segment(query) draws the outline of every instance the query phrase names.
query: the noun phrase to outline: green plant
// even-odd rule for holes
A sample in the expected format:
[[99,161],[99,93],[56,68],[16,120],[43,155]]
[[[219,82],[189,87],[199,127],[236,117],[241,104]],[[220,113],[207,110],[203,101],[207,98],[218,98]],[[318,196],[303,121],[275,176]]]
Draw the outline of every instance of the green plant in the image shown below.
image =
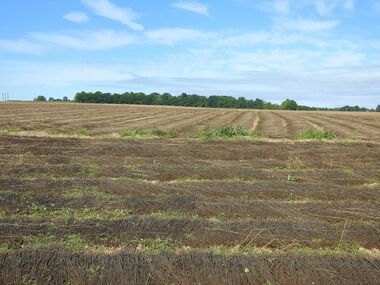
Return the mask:
[[34,248],[37,248],[53,244],[57,244],[58,242],[56,236],[52,235],[43,235],[39,236],[25,236],[24,238],[26,245],[30,246]]
[[103,199],[108,200],[112,198],[112,195],[109,194],[100,190],[95,187],[80,187],[82,188],[77,188],[67,191],[64,195],[64,197],[71,198],[80,198],[85,196],[89,196],[96,197],[100,199]]
[[317,130],[310,129],[303,132],[297,136],[296,135],[296,139],[301,140],[332,140],[336,138],[336,135],[334,131],[332,130],[317,131]]
[[226,124],[214,130],[210,130],[209,126],[206,126],[201,129],[199,133],[199,137],[203,139],[224,138],[228,138],[249,137],[258,137],[262,136],[259,133],[248,130],[240,126],[234,127],[230,125]]
[[293,176],[289,174],[287,180],[289,183],[296,182],[296,178]]
[[17,133],[22,131],[20,128],[16,127],[11,127],[9,128],[8,128],[5,130],[9,133]]
[[135,130],[130,130],[120,131],[119,134],[120,137],[140,137],[145,135],[145,132],[139,129],[133,129]]
[[83,136],[91,136],[92,134],[91,132],[85,129],[81,129],[76,131],[75,130],[74,135]]
[[49,131],[48,129],[48,134],[52,136],[63,134],[64,132],[58,129],[50,129]]
[[324,238],[320,237],[322,238],[316,238],[312,239],[312,243],[316,245],[320,245],[324,240]]
[[101,273],[104,268],[105,267],[103,267],[99,265],[92,265],[86,269],[86,271],[91,278],[92,276],[92,278],[101,274]]
[[11,251],[12,250],[9,245],[10,244],[4,243],[0,243],[0,253],[6,253]]
[[28,213],[30,217],[36,218],[45,216],[48,212],[47,208],[45,206],[41,205],[39,205],[34,203],[29,207],[28,208]]
[[131,242],[137,243],[141,245],[140,250],[145,253],[149,253],[156,254],[167,250],[174,246],[174,240],[170,238],[157,238],[153,239],[142,239],[133,241]]
[[184,235],[184,239],[189,241],[193,241],[196,240],[196,236],[192,233],[187,233]]
[[175,130],[171,130],[167,131],[161,130],[156,127],[154,127],[154,128],[148,131],[144,131],[139,129],[131,130],[127,130],[119,132],[119,136],[122,137],[142,138],[158,137],[171,138],[175,137],[178,135],[176,131]]
[[354,134],[351,134],[347,136],[347,140],[352,141],[354,141],[358,139],[358,136],[357,135],[353,133]]
[[89,245],[80,235],[76,234],[72,234],[65,237],[63,241],[64,243],[64,248],[70,250],[81,250],[86,249],[90,246]]
[[47,246],[56,245],[61,246],[68,250],[81,250],[86,249],[93,245],[86,242],[80,235],[76,234],[72,234],[70,235],[64,236],[61,238],[59,238],[54,235],[27,236],[25,238],[24,236],[25,244],[34,248],[38,248]]

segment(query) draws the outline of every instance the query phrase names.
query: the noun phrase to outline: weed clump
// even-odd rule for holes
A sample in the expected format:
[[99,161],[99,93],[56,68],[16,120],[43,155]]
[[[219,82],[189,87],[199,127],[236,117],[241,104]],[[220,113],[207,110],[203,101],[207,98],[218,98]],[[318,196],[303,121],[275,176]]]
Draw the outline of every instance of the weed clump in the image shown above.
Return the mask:
[[230,125],[226,124],[214,130],[210,130],[209,126],[206,126],[200,130],[199,135],[200,138],[204,139],[225,138],[245,138],[243,137],[250,138],[261,137],[261,134],[253,131],[248,130],[240,126],[234,127]]
[[334,131],[333,130],[329,130],[319,131],[310,129],[303,132],[296,137],[296,139],[301,140],[309,140],[307,139],[316,140],[331,140],[336,139],[336,135]]

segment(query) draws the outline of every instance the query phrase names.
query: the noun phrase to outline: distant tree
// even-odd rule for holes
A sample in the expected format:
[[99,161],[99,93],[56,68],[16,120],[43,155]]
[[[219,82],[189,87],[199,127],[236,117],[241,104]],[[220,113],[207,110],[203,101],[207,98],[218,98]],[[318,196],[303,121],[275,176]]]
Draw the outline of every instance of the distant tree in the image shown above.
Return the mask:
[[[51,102],[56,100],[52,97],[49,97],[48,101]],[[37,101],[36,99],[35,101]]]
[[67,96],[64,96],[62,100],[66,102],[69,101]]
[[237,101],[237,107],[240,108],[247,108],[247,100],[243,97],[239,97]]
[[286,99],[281,105],[282,109],[287,110],[297,110],[298,105],[297,104],[295,100]]
[[380,106],[379,104],[376,108],[376,112],[380,112]]
[[34,101],[39,102],[46,102],[47,100],[44,96],[41,95],[37,96],[35,99],[34,97]]

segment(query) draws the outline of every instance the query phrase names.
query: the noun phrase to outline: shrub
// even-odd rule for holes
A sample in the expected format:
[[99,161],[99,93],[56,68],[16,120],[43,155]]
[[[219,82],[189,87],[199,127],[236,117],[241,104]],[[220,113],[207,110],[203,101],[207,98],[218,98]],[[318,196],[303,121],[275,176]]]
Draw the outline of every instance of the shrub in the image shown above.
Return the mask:
[[296,139],[303,140],[311,139],[316,140],[332,140],[336,138],[336,135],[334,131],[332,130],[319,131],[315,130],[306,130],[297,136]]

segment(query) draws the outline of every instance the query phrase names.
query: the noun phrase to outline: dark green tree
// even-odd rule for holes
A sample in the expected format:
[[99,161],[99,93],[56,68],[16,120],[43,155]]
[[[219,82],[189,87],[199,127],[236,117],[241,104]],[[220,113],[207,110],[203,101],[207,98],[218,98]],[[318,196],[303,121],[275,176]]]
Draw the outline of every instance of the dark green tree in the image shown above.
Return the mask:
[[380,106],[379,104],[376,108],[376,112],[380,112]]
[[282,109],[287,110],[297,110],[298,105],[297,104],[295,100],[286,99],[281,105]]
[[37,96],[36,99],[35,97],[33,101],[38,102],[46,102],[47,101],[46,97],[45,97],[41,95]]

